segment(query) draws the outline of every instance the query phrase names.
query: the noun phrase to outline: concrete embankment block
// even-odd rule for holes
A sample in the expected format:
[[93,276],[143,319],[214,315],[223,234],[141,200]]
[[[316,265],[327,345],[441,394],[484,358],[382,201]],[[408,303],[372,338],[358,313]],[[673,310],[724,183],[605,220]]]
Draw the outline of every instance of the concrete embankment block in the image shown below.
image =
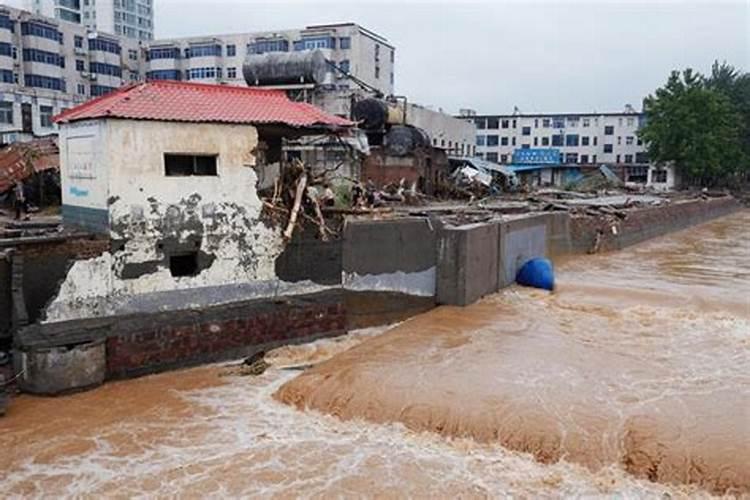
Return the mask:
[[498,291],[499,243],[499,228],[496,222],[456,226],[449,226],[442,229],[438,241],[437,300],[438,304],[465,306],[475,302],[483,296]]
[[546,215],[521,218],[503,222],[498,225],[498,248],[499,252],[498,283],[499,289],[508,286],[515,282],[516,274],[526,262],[534,258],[548,256],[548,235],[551,218]]
[[94,340],[72,345],[33,346],[26,349],[16,351],[14,357],[15,371],[21,374],[18,380],[19,387],[24,391],[36,394],[52,395],[94,387],[104,382],[107,368],[105,338]]
[[420,296],[434,296],[436,287],[436,258],[437,223],[424,218],[406,218],[402,219],[376,221],[368,220],[348,222],[344,230],[342,264],[343,285],[346,289],[362,291],[388,291]]

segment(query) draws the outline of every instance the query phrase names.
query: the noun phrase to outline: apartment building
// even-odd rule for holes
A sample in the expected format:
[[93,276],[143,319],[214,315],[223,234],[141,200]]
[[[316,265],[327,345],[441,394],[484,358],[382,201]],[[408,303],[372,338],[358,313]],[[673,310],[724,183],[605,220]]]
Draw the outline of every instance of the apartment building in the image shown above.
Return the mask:
[[152,40],[154,36],[154,23],[153,0],[23,0],[22,5],[23,9],[39,15],[83,25],[93,31],[104,32],[142,41]]
[[150,79],[188,80],[206,83],[223,83],[233,85],[246,85],[242,67],[248,56],[266,54],[321,50],[327,59],[336,65],[341,71],[331,70],[332,79],[324,83],[328,90],[347,90],[358,87],[353,80],[345,77],[347,73],[364,84],[387,95],[394,94],[395,47],[383,37],[355,23],[308,26],[302,29],[206,36],[159,40],[148,43],[146,76]]
[[56,133],[51,118],[63,110],[90,98],[100,96],[129,82],[143,79],[140,41],[92,31],[81,25],[64,22],[15,9],[0,6],[0,142],[6,143],[32,136],[41,136]]
[[559,166],[572,167],[590,167],[608,165],[627,182],[646,184],[675,184],[672,173],[650,167],[646,149],[636,133],[646,117],[628,105],[623,112],[599,113],[531,114],[518,113],[503,115],[478,115],[469,110],[463,110],[461,117],[476,124],[476,156],[492,162],[514,166],[518,158],[524,158],[524,169],[528,169],[531,156],[527,153],[534,152],[546,160],[553,157],[558,159]]

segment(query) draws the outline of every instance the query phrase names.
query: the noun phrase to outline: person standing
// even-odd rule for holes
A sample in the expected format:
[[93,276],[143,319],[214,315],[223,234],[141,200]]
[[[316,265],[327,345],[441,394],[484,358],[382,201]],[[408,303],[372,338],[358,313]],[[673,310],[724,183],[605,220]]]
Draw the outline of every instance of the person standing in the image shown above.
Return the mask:
[[21,215],[21,211],[25,212],[24,213],[24,219],[28,221],[28,207],[24,191],[24,186],[20,181],[16,181],[14,188],[15,208],[15,219],[19,220]]

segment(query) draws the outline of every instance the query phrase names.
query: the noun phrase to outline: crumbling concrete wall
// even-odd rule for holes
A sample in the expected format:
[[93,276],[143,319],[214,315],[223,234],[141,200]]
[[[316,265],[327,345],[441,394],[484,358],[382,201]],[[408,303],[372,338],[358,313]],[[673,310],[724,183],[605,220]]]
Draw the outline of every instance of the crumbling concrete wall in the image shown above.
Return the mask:
[[436,259],[437,223],[424,218],[405,218],[389,220],[355,220],[347,222],[344,230],[342,264],[343,285],[346,289],[361,291],[390,291],[419,296],[434,297],[436,289]]
[[[272,294],[279,290],[273,264],[283,247],[279,230],[268,226],[261,218],[262,204],[256,192],[255,149],[258,143],[257,131],[253,126],[119,120],[106,120],[104,152],[93,157],[105,167],[108,186],[106,203],[112,248],[98,258],[74,262],[57,296],[47,309],[47,322],[116,314],[128,310],[128,303],[135,303],[140,310],[182,307],[187,297],[168,297],[164,292],[190,290],[189,300],[197,306],[239,299],[231,286],[246,285],[241,294],[244,298]],[[217,176],[165,176],[164,153],[217,155]],[[169,256],[197,252],[197,275],[173,277],[169,267]],[[69,166],[63,161],[63,172]]]

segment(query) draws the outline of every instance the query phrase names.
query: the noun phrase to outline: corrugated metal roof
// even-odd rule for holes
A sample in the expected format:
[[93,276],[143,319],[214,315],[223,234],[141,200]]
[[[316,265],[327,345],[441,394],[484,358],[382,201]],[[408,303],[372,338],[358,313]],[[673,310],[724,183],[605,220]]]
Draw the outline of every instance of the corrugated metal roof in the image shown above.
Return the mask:
[[0,150],[0,193],[7,191],[18,181],[23,181],[34,173],[46,170],[59,168],[59,154],[56,140],[52,138],[44,138],[25,143],[15,143]]
[[320,109],[309,104],[290,101],[282,91],[221,85],[214,85],[169,81],[151,81],[128,86],[70,109],[55,117],[55,121],[64,123],[95,118],[117,118],[143,120],[228,123],[235,124],[281,124],[299,128],[328,128],[353,126],[352,122],[326,113]]

